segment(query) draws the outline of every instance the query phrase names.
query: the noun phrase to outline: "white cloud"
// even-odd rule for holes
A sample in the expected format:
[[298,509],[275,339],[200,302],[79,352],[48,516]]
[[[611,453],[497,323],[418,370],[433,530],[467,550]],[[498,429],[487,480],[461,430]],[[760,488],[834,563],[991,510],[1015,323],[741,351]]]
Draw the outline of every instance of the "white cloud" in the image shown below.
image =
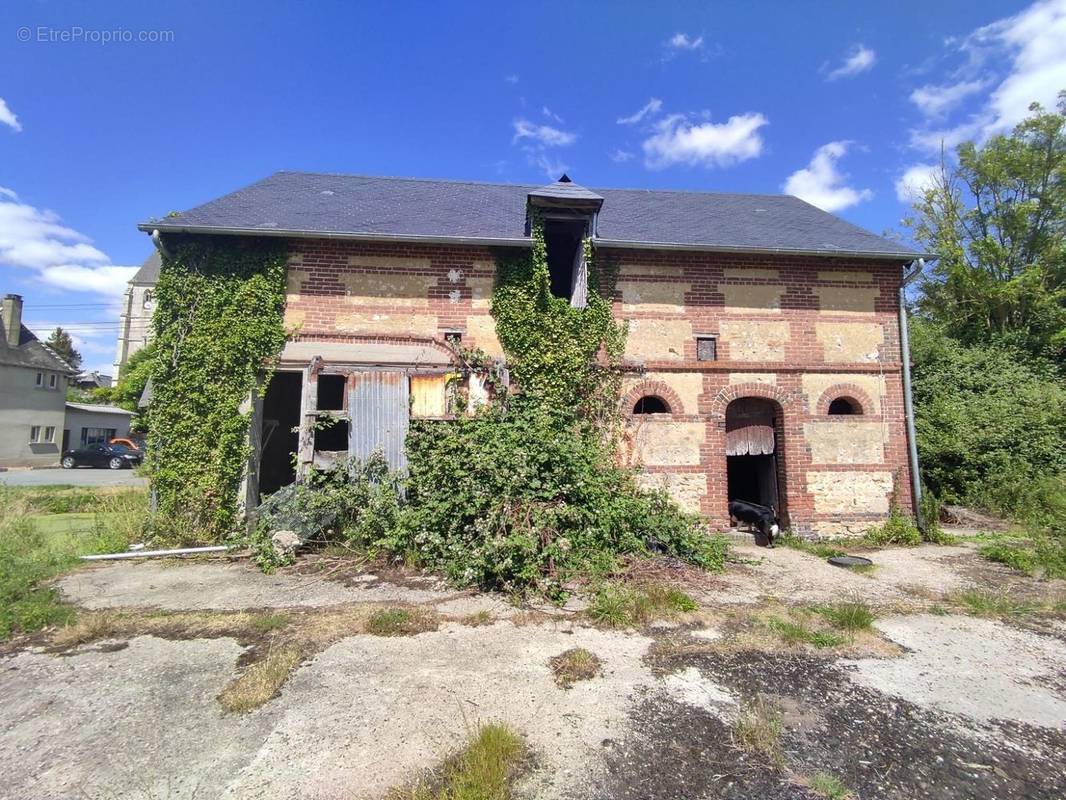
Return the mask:
[[784,191],[829,212],[841,210],[871,198],[874,194],[868,189],[855,189],[844,184],[848,176],[838,171],[837,160],[844,156],[852,143],[847,141],[835,141],[818,148],[807,167],[792,174],[784,184]]
[[504,77],[505,81],[513,85],[519,83],[519,76],[516,74],[509,74]]
[[22,202],[12,190],[0,187],[0,264],[9,267],[36,270],[42,281],[72,291],[88,291],[106,295],[116,296],[124,290],[126,281],[136,272],[136,268],[112,265],[108,256],[92,244],[88,237],[64,225],[54,212],[42,210]]
[[638,123],[646,117],[653,116],[658,113],[662,106],[662,100],[653,97],[639,110],[635,113],[629,116],[617,119],[617,124],[622,125],[630,125]]
[[764,114],[751,112],[730,117],[727,122],[716,124],[709,121],[697,123],[690,122],[686,116],[681,114],[670,115],[656,124],[654,133],[642,143],[646,166],[653,169],[662,168],[676,164],[711,167],[724,167],[760,156],[764,143],[758,130],[769,123]]
[[934,164],[915,164],[906,168],[895,182],[895,190],[897,198],[900,202],[908,205],[913,203],[921,198],[925,189],[932,185],[940,167]]
[[982,81],[991,89],[978,111],[962,121],[942,129],[921,128],[911,131],[911,144],[918,149],[936,152],[940,147],[951,148],[969,138],[981,142],[994,135],[1008,131],[1028,116],[1030,103],[1038,102],[1048,109],[1055,107],[1058,92],[1066,86],[1066,16],[1066,0],[1045,0],[1033,4],[1016,15],[998,20],[975,30],[964,38],[948,41],[957,54],[967,59],[963,72],[986,71]]
[[531,157],[532,163],[539,167],[550,180],[555,181],[565,173],[569,168],[568,164],[558,159],[551,159],[544,153],[539,153]]
[[138,268],[112,265],[90,266],[71,264],[44,267],[39,276],[47,283],[63,289],[95,292],[104,295],[119,295],[125,290],[127,282],[133,277]]
[[914,90],[910,96],[911,102],[915,104],[924,115],[931,117],[940,117],[955,107],[967,97],[979,92],[986,87],[987,83],[981,80],[973,80],[944,85],[927,85]]
[[622,163],[630,161],[634,156],[633,152],[619,148],[610,154],[610,159],[616,163]]
[[574,143],[577,138],[576,134],[568,132],[546,125],[538,125],[522,118],[514,120],[513,125],[515,133],[512,141],[517,142],[527,139],[544,147],[557,146],[566,146]]
[[565,124],[563,118],[554,112],[546,106],[542,106],[542,113],[547,117],[561,124]]
[[5,124],[10,127],[16,132],[20,132],[22,128],[15,113],[11,111],[4,99],[0,97],[0,123]]
[[866,71],[872,68],[877,60],[875,51],[860,44],[856,44],[849,52],[843,63],[838,67],[830,71],[827,75],[827,80],[833,81],[843,77],[850,77]]
[[702,35],[693,38],[689,37],[686,33],[678,32],[671,37],[666,43],[667,47],[677,50],[696,50],[701,48],[704,43],[704,39]]

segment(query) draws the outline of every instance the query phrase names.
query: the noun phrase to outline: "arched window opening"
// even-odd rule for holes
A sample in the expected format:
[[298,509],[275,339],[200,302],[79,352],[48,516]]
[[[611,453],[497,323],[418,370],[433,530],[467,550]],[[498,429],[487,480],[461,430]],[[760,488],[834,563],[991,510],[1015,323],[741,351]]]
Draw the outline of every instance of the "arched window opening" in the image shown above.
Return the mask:
[[654,396],[644,396],[639,399],[634,406],[633,411],[634,414],[655,414],[670,413],[670,408],[661,398]]
[[844,397],[838,397],[831,402],[828,407],[828,415],[862,415],[862,409],[858,402],[850,398]]

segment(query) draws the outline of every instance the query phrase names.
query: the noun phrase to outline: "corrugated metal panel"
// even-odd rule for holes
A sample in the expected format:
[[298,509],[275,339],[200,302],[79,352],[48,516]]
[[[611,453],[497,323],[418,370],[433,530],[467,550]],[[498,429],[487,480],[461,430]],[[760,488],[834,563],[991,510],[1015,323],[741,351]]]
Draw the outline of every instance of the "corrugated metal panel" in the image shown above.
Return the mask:
[[354,457],[366,460],[376,449],[383,452],[391,468],[395,470],[406,469],[405,441],[409,419],[408,379],[406,373],[393,371],[365,371],[352,373],[350,377],[349,411],[350,415],[350,454]]

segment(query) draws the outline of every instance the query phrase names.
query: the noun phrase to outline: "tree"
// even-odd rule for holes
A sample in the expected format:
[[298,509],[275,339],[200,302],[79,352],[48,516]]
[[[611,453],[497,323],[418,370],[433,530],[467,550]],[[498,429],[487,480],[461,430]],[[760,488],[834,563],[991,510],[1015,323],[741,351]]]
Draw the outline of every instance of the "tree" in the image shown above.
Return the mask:
[[969,141],[957,147],[957,164],[949,165],[944,158],[932,184],[915,207],[916,217],[908,221],[918,241],[940,257],[922,286],[917,311],[964,344],[1003,343],[1038,357],[1061,361],[1066,353],[1066,91],[1059,94],[1058,112],[1047,112],[1037,103],[1029,107],[1032,114],[1008,135],[995,136],[981,146]]
[[79,370],[82,362],[82,356],[75,347],[71,335],[61,327],[56,327],[45,343],[75,370]]

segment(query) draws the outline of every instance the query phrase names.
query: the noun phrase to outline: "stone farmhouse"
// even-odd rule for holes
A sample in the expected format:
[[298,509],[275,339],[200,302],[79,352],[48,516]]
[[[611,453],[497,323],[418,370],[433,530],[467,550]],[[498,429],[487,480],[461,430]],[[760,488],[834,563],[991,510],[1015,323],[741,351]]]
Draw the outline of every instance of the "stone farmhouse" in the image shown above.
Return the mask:
[[[642,483],[665,488],[682,506],[725,528],[730,498],[772,505],[795,531],[825,535],[855,534],[884,518],[893,502],[911,512],[914,488],[905,386],[906,321],[901,308],[902,287],[922,255],[855,226],[793,197],[618,189],[584,189],[565,176],[548,187],[281,172],[194,209],[140,225],[164,251],[168,240],[181,234],[282,237],[288,252],[286,323],[293,331],[264,397],[256,401],[252,435],[257,455],[249,469],[248,502],[291,481],[302,468],[344,454],[363,455],[382,447],[395,467],[404,466],[403,439],[411,417],[448,417],[447,382],[458,370],[452,346],[475,347],[503,360],[490,309],[497,254],[509,248],[531,248],[530,209],[537,208],[544,223],[553,293],[581,305],[587,281],[581,240],[590,237],[595,254],[616,270],[613,302],[616,318],[629,322],[622,405],[628,421],[621,459],[639,469]],[[323,408],[337,413],[335,424],[317,431],[312,423]],[[469,396],[477,398],[482,387],[472,380]]]

